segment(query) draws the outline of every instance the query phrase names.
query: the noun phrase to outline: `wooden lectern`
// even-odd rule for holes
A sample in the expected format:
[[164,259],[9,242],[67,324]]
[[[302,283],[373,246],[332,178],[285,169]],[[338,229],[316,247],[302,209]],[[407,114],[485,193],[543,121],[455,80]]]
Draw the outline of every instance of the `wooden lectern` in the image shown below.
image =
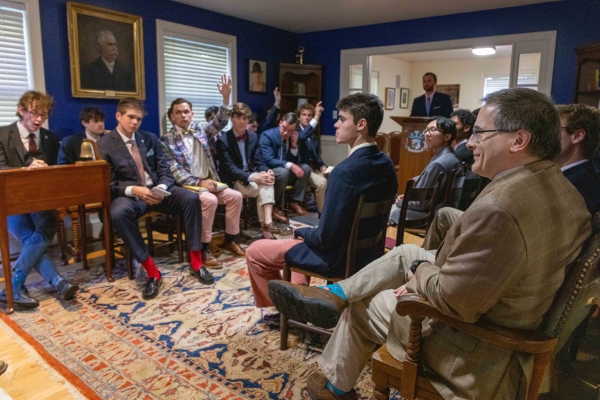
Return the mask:
[[423,132],[428,122],[433,119],[429,117],[405,117],[391,116],[390,118],[402,127],[400,152],[399,159],[399,169],[397,174],[398,182],[398,193],[403,195],[406,182],[410,179],[421,174],[433,156],[433,152],[429,149],[425,148],[425,144]]

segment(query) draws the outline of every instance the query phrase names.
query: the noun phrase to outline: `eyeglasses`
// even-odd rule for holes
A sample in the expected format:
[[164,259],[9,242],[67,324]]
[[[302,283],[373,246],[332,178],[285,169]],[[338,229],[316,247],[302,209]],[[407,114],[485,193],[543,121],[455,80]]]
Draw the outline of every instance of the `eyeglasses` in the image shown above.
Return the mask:
[[429,133],[434,134],[436,132],[445,133],[444,131],[436,127],[432,127],[434,128],[427,128],[423,131],[424,135],[425,133]]
[[470,135],[469,140],[473,140],[476,143],[480,143],[482,139],[480,136],[481,134],[486,133],[496,132],[513,133],[517,131],[505,131],[496,129],[490,130],[478,130],[477,128],[473,128],[471,136]]
[[47,113],[41,113],[43,114],[38,113],[35,111],[27,110],[27,111],[31,116],[34,119],[36,119],[40,117],[45,120],[46,119],[48,118],[49,114]]

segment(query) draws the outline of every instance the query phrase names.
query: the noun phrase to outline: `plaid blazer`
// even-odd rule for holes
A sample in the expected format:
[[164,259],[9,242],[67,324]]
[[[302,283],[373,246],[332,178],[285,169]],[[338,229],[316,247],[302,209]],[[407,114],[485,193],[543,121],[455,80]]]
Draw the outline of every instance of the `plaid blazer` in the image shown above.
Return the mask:
[[[531,330],[538,328],[551,305],[555,294],[564,281],[565,266],[576,258],[584,242],[591,233],[591,220],[582,197],[553,162],[542,160],[501,172],[485,188],[462,216],[452,225],[439,249],[434,263],[422,263],[406,286],[409,292],[422,294],[440,312],[466,322],[481,320],[503,327]],[[440,322],[425,319],[422,349],[423,362],[433,384],[445,399],[463,398],[492,400],[523,398],[532,372],[533,356],[513,352],[467,335]],[[387,348],[394,357],[403,360],[408,325],[407,318],[392,312]]]
[[[183,139],[183,135],[177,132],[174,125],[171,130],[161,137],[163,148],[163,152],[169,167],[176,181],[180,185],[186,185],[199,186],[201,178],[191,175],[191,167],[193,160],[193,149],[187,147]],[[227,127],[231,110],[224,106],[221,106],[215,118],[209,123],[202,123],[195,121],[189,125],[193,135],[201,144],[209,166],[209,176],[203,179],[209,178],[220,182],[220,180],[212,153],[209,146],[209,140],[219,134],[223,128]]]

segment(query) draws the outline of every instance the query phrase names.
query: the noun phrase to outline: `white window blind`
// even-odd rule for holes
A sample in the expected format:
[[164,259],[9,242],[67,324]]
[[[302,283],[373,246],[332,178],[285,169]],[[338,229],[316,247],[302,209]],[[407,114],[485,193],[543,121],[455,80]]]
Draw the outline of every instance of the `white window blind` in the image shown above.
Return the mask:
[[15,114],[18,101],[22,94],[27,91],[33,89],[33,83],[29,37],[27,33],[27,22],[25,6],[21,4],[0,0],[0,127],[13,123],[17,118]]
[[[363,71],[361,63],[356,65],[350,65],[350,75],[349,90],[349,94],[362,93],[362,81]],[[379,72],[372,71],[370,75],[369,86],[369,93],[377,95],[378,86],[379,80]]]
[[[487,95],[500,90],[509,88],[509,75],[490,75],[485,77],[484,84],[483,98]],[[518,77],[519,86],[526,85],[532,85],[537,86],[537,74],[533,73],[521,73]]]
[[373,94],[378,95],[379,74],[379,72],[375,71],[372,71],[370,75],[370,94]]
[[[185,98],[193,104],[193,109],[195,114],[194,119],[204,122],[204,110],[210,106],[219,106],[222,102],[222,97],[217,88],[217,82],[221,82],[222,74],[231,75],[231,70],[229,48],[199,41],[164,35],[164,77],[166,108],[167,110],[173,100],[180,97]],[[171,124],[167,119],[167,130],[171,129]]]

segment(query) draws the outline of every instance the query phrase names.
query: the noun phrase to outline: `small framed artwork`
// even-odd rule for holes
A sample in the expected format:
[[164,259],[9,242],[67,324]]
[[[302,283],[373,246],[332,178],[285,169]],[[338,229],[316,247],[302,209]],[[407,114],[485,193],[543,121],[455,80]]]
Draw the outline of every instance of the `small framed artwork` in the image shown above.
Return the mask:
[[145,99],[145,88],[143,50],[142,17],[79,3],[67,2],[67,14],[71,71],[71,85],[73,97],[94,98],[107,98],[134,97],[140,99]]
[[401,88],[400,95],[400,103],[399,108],[403,109],[407,109],[408,107],[408,101],[409,89],[407,88]]
[[255,92],[262,93],[266,92],[266,75],[267,71],[266,69],[267,65],[265,61],[249,59],[249,81],[249,92]]
[[436,85],[436,90],[442,93],[448,94],[451,97],[452,101],[454,110],[455,109],[459,108],[460,88],[460,84],[450,84],[446,85]]
[[394,109],[395,103],[395,95],[396,91],[395,88],[385,88],[385,108],[386,110],[390,110]]

